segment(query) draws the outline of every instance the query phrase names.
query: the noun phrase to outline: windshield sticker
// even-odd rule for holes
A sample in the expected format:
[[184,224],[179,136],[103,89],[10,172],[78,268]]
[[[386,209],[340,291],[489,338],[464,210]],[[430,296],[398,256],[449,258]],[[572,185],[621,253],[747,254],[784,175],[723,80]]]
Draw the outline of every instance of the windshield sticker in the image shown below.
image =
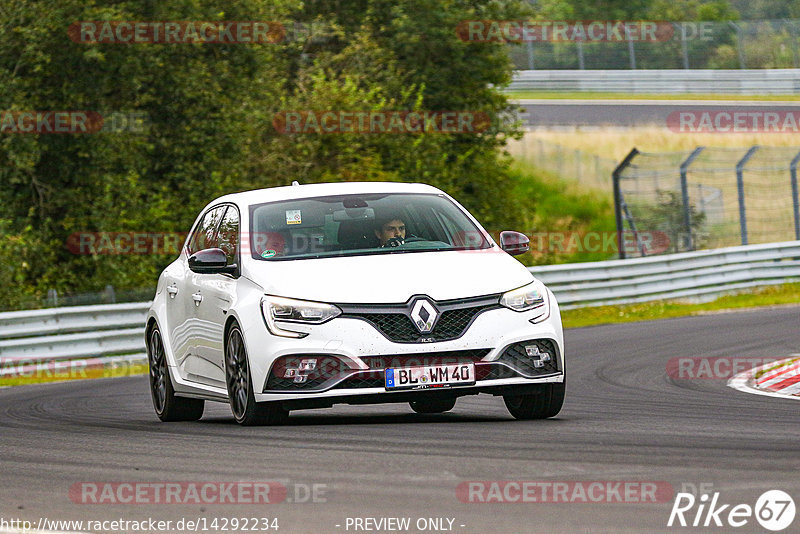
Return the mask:
[[266,250],[261,253],[261,257],[264,258],[268,258],[272,257],[276,255],[276,251],[274,250]]
[[301,210],[286,210],[286,222],[288,225],[297,224],[301,224],[302,221],[301,216]]

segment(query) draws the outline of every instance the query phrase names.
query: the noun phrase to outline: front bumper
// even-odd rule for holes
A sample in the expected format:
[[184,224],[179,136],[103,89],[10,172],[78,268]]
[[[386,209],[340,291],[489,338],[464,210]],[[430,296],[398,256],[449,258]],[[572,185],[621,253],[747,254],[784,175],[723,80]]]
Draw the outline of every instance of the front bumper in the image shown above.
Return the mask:
[[[517,312],[504,308],[491,309],[478,314],[460,338],[447,341],[427,343],[398,343],[390,340],[367,321],[341,316],[321,325],[292,325],[293,329],[309,334],[301,339],[282,338],[269,334],[262,321],[251,320],[243,325],[250,362],[256,402],[285,401],[287,405],[316,405],[305,401],[319,398],[321,407],[341,402],[349,403],[400,402],[426,395],[460,396],[484,392],[503,391],[512,386],[525,386],[564,381],[565,366],[562,326],[557,303],[550,293],[550,315],[546,320],[534,324],[529,321],[537,312]],[[438,363],[436,358],[446,358],[445,363],[452,363],[452,359],[475,362],[476,382],[470,385],[431,389],[388,391],[384,388],[384,368],[390,366],[406,366]],[[319,379],[298,387],[287,386],[294,381],[280,380],[282,373],[278,366],[288,359],[301,360],[310,356],[318,358],[331,357],[337,362]],[[550,343],[552,356],[546,368],[536,368],[532,362],[538,356],[519,355],[519,345],[534,340]],[[517,360],[509,359],[509,350],[516,347]]]

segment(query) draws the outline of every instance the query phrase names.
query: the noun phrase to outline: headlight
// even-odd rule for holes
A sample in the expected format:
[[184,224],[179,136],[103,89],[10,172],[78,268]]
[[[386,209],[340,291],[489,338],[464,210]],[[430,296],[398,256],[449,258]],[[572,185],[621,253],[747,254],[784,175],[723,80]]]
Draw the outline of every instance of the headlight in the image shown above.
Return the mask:
[[306,333],[287,330],[279,326],[281,322],[304,324],[321,324],[341,314],[341,310],[334,305],[267,295],[261,301],[262,314],[268,329],[272,334],[277,336],[297,338],[306,337]]
[[537,314],[530,320],[545,319],[549,314],[549,300],[546,289],[542,283],[538,281],[534,281],[526,286],[507,292],[501,297],[500,302],[501,305],[518,312],[524,312],[532,310],[537,310]]

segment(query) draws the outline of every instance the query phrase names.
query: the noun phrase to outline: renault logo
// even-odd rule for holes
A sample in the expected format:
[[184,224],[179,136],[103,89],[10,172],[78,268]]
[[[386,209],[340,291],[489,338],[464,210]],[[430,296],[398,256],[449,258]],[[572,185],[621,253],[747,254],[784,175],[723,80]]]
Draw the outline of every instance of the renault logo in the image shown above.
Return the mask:
[[412,320],[420,333],[427,333],[431,332],[435,323],[439,313],[430,301],[426,299],[420,299],[414,304],[410,314]]

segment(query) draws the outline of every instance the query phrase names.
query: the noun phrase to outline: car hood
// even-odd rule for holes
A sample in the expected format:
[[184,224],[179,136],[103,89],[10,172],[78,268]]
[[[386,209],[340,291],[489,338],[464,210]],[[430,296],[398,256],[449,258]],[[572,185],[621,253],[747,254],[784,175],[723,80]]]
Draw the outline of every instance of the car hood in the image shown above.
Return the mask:
[[436,300],[447,300],[499,293],[520,287],[532,281],[534,277],[523,265],[503,251],[493,248],[488,250],[468,251],[416,252],[287,261],[251,261],[245,274],[264,289],[266,293],[286,297],[334,303],[405,303],[412,295],[426,295]]

